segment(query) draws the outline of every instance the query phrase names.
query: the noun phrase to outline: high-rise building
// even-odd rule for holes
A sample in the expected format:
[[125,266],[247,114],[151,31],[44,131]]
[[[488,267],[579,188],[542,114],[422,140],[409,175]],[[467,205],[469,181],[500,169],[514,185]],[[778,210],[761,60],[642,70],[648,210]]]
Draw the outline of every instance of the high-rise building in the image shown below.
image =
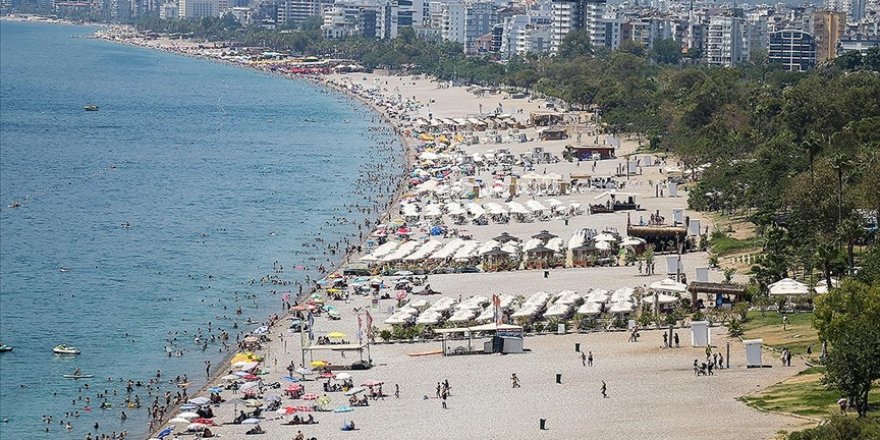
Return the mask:
[[576,30],[583,29],[584,17],[584,13],[583,2],[579,0],[552,0],[552,9],[553,15],[551,29],[551,50],[554,54],[558,52],[562,42],[569,33]]
[[458,2],[450,2],[441,4],[442,18],[441,36],[443,40],[463,43],[465,52],[472,53],[477,52],[476,39],[490,33],[497,22],[497,6],[491,2],[474,2],[470,3]]
[[558,52],[561,43],[570,32],[583,29],[587,30],[592,45],[596,48],[606,47],[606,23],[603,18],[606,10],[606,0],[552,0],[553,22],[551,30],[551,52]]
[[781,64],[786,71],[804,71],[812,69],[815,65],[816,61],[816,52],[815,43],[812,35],[803,31],[797,30],[785,30],[776,32],[770,34],[768,57],[770,63]]
[[816,46],[816,62],[821,65],[834,59],[837,55],[837,46],[844,34],[846,27],[846,18],[844,12],[826,11],[818,11],[814,15],[812,36],[813,34]]
[[320,16],[322,12],[320,0],[280,0],[277,5],[278,26],[296,26],[303,22],[306,18],[314,16]]
[[708,65],[715,66],[730,67],[738,64],[746,60],[749,55],[743,51],[743,37],[742,33],[743,21],[742,17],[732,16],[715,16],[710,18],[707,31],[707,41],[705,53],[705,58]]

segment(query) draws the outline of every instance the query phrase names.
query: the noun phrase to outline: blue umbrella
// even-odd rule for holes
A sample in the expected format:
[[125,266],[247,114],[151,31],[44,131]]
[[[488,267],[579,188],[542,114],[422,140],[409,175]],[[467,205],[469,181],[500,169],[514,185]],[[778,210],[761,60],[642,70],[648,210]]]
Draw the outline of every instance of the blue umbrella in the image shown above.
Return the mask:
[[162,439],[167,436],[171,434],[173,431],[173,427],[167,427],[161,431],[157,434],[157,438]]
[[343,413],[352,412],[353,410],[354,409],[350,406],[341,406],[334,409],[334,413]]
[[291,376],[282,376],[281,379],[291,382],[299,382],[299,379]]

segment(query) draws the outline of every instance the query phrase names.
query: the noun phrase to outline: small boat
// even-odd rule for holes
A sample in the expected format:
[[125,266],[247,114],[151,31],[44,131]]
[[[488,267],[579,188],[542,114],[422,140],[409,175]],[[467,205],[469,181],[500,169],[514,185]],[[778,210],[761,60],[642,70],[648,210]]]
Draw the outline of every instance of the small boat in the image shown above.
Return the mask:
[[13,350],[13,347],[6,344],[0,344],[0,352],[9,352]]
[[68,379],[87,379],[92,378],[95,376],[91,374],[66,374],[61,377]]
[[21,203],[17,201],[13,201],[12,203],[7,206],[10,208],[17,208],[21,207]]
[[63,273],[70,272],[70,269],[65,267],[62,267],[58,270]]
[[99,106],[92,104],[84,106],[84,110],[87,111],[97,111],[99,110]]
[[76,347],[66,346],[62,344],[58,344],[53,349],[53,353],[58,354],[64,354],[77,355],[81,353]]

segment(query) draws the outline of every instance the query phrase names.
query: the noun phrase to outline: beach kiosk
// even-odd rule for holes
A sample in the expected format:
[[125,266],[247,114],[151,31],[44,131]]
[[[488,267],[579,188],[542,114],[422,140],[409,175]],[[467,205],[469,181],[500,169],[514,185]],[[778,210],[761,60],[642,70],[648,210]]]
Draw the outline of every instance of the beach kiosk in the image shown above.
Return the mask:
[[710,330],[708,321],[693,321],[691,324],[691,331],[692,341],[691,343],[693,347],[705,347],[711,345],[711,341]]
[[746,362],[747,368],[762,368],[762,347],[763,339],[755,339],[753,340],[742,340],[746,350]]

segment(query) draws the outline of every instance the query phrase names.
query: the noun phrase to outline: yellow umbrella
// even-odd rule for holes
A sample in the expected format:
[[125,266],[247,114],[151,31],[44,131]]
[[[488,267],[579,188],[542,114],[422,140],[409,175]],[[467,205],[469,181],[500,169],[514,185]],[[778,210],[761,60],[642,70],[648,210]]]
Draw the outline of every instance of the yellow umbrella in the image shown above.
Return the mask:
[[311,366],[314,368],[322,368],[328,366],[329,364],[325,361],[317,360],[319,361],[313,361],[311,362]]
[[231,363],[233,364],[237,362],[243,362],[241,361],[248,362],[260,361],[263,359],[259,356],[258,356],[251,352],[239,352],[232,358]]
[[335,332],[329,332],[327,336],[332,339],[342,339],[346,337],[346,334],[337,331]]
[[337,288],[330,288],[325,290],[327,291],[325,292],[330,293],[339,293],[341,290]]

